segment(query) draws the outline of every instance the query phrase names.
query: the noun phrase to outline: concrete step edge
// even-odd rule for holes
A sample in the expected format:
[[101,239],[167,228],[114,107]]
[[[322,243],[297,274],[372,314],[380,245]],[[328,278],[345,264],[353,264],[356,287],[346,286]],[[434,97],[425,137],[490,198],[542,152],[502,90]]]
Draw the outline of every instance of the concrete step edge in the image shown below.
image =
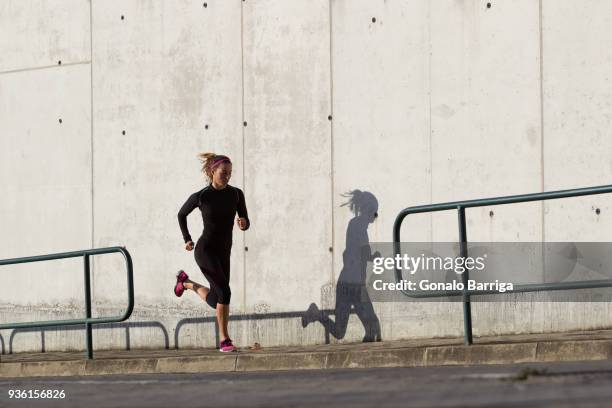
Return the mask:
[[277,353],[232,353],[228,355],[209,355],[189,357],[163,357],[26,362],[0,363],[0,378],[79,376],[97,375],[138,374],[163,373],[184,373],[279,370],[393,367],[408,367],[457,365],[503,364],[537,362],[601,360],[612,358],[612,340],[572,340],[568,341],[540,341],[536,342],[463,345],[454,345],[396,348],[387,349],[379,348],[374,349]]

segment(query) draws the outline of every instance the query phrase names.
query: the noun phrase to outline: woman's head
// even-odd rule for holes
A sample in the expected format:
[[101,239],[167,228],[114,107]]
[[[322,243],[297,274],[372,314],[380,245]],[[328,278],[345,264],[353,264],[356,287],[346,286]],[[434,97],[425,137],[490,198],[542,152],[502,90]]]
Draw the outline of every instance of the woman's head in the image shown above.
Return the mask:
[[198,155],[202,163],[202,171],[210,182],[223,187],[228,184],[231,177],[232,167],[231,160],[226,156],[213,153],[202,153]]

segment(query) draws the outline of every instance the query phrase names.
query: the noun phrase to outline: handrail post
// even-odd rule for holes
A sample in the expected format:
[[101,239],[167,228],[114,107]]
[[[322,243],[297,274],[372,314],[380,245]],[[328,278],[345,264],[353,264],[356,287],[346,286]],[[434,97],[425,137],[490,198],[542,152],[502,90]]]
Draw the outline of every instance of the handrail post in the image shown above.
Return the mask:
[[[465,209],[470,208],[494,205],[500,205],[583,196],[612,193],[612,185],[591,187],[499,197],[432,204],[413,206],[403,209],[396,217],[393,228],[394,251],[396,256],[400,251],[400,232],[402,223],[405,217],[410,214],[444,211],[457,209],[459,221],[460,253],[462,257],[467,258],[468,253],[465,214]],[[591,288],[612,287],[612,279],[600,280],[577,281],[562,283],[550,283],[517,285],[515,289],[507,291],[504,294],[561,290],[573,290]],[[472,327],[470,297],[470,291],[466,286],[469,279],[469,273],[467,269],[462,275],[462,280],[464,287],[463,291],[453,290],[451,296],[462,296],[464,315],[464,329],[466,346],[472,344]],[[449,296],[448,292],[438,292],[427,294],[425,290],[413,294],[402,289],[401,293],[411,298],[425,298]],[[396,267],[395,272],[396,282],[400,282],[402,278],[401,270]],[[488,295],[500,292],[492,291],[474,291],[479,295]]]
[[[470,296],[467,290],[469,275],[469,270],[466,268],[462,274],[463,290],[463,294],[462,298],[463,302],[464,324],[464,337],[466,345],[470,345],[473,343],[472,334],[472,326],[471,311]],[[467,239],[465,212],[465,207],[461,206],[457,206],[458,214],[459,233],[460,249],[460,255],[464,260],[463,264],[465,267],[465,260],[468,256]]]
[[[89,319],[92,317],[91,308],[91,296],[90,273],[90,265],[89,254],[85,253],[84,256],[84,278],[85,296],[86,318]],[[92,325],[89,321],[85,323],[86,335],[86,341],[87,359],[93,359],[92,329]]]
[[[131,256],[125,247],[108,247],[104,248],[99,248],[34,256],[9,259],[0,259],[0,266],[61,259],[82,257],[84,261],[84,273],[85,317],[80,319],[60,320],[26,322],[5,324],[0,322],[0,330],[7,329],[26,329],[37,327],[45,327],[80,326],[85,325],[86,335],[86,353],[88,359],[93,359],[93,346],[92,329],[94,324],[104,324],[116,322],[122,322],[128,319],[133,311],[134,305],[133,265]],[[127,308],[122,316],[102,317],[92,318],[91,274],[90,261],[91,256],[100,254],[117,253],[121,253],[124,258],[127,270],[128,300]],[[15,334],[15,330],[12,331],[11,338]],[[43,331],[43,343],[44,341],[44,329]]]

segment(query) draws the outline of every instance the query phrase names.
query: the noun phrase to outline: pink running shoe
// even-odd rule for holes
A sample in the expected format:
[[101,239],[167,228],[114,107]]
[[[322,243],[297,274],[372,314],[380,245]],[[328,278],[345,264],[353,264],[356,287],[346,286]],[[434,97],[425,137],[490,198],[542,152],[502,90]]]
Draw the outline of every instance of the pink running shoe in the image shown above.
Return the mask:
[[179,270],[179,271],[176,277],[176,284],[174,288],[174,292],[177,297],[181,297],[184,292],[185,288],[183,284],[184,281],[188,279],[188,275],[182,270]]
[[237,351],[237,348],[232,344],[232,340],[229,338],[224,339],[226,340],[221,341],[219,349],[220,352],[230,352]]

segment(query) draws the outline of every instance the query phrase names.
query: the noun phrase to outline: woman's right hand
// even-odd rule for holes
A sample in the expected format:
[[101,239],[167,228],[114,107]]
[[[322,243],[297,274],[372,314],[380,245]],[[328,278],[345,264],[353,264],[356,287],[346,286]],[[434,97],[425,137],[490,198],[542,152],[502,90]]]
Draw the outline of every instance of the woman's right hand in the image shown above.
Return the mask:
[[194,247],[194,245],[193,241],[190,241],[186,243],[186,245],[185,249],[188,251],[192,251]]

